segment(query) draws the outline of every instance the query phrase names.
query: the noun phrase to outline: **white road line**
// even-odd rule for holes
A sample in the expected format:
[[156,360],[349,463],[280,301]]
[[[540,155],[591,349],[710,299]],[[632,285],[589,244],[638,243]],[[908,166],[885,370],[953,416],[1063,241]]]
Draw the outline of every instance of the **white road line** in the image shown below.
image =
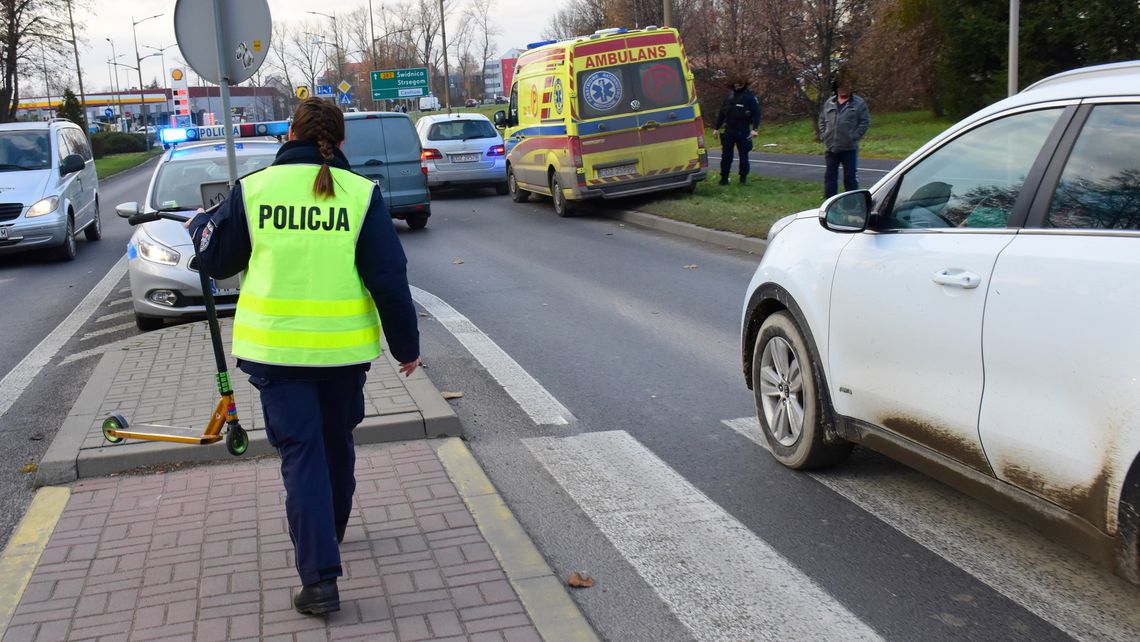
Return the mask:
[[122,311],[116,312],[101,316],[94,320],[98,323],[118,318],[133,315],[133,310],[124,310]]
[[60,361],[58,365],[64,365],[90,357],[101,355],[114,347],[114,344],[110,344],[79,352],[73,353]]
[[[817,168],[821,169],[825,169],[825,165],[820,164],[804,163],[785,161],[775,161],[754,159],[750,158],[750,163],[760,163],[782,165]],[[877,169],[865,167],[859,167],[858,172],[873,172],[886,173],[892,170]],[[723,156],[715,155],[709,155],[710,164],[714,160],[719,162]]]
[[441,299],[430,293],[413,286],[411,290],[414,299],[460,341],[464,346],[531,418],[538,425],[566,425],[576,420],[569,410],[565,407],[512,358],[468,319]]
[[88,320],[102,300],[107,296],[124,274],[126,269],[126,256],[124,255],[92,290],[80,302],[70,314],[10,371],[0,381],[0,418],[6,413],[36,376],[50,361],[66,341]]
[[129,293],[130,291],[130,287],[128,286],[129,287],[120,288],[117,293]]
[[[930,478],[908,468],[844,470],[842,466],[830,472],[810,473],[814,479],[1070,636],[1080,640],[1140,640],[1140,591],[1077,553],[1051,541],[1031,529]],[[722,422],[766,449],[757,418],[747,417]]]
[[124,329],[135,328],[135,324],[134,321],[117,325],[90,332],[83,335],[80,340],[83,341],[124,330]]
[[128,297],[122,298],[110,301],[107,305],[109,306],[116,306],[131,303],[132,299]]
[[586,433],[566,438],[547,437],[523,439],[527,447],[698,640],[876,640],[880,637],[812,580],[624,431]]

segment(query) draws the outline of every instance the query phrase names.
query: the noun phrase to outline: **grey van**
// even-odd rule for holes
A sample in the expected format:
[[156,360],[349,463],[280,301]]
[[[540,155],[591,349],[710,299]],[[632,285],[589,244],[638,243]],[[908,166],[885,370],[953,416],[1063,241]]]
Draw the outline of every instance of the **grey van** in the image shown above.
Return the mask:
[[48,250],[56,259],[73,260],[77,253],[76,234],[82,230],[88,242],[99,240],[102,234],[98,203],[98,181],[91,148],[82,129],[70,121],[58,118],[45,122],[5,123],[0,128],[0,254],[32,250]]
[[393,218],[403,219],[411,229],[424,228],[430,216],[430,203],[426,167],[422,158],[421,144],[411,120],[406,114],[393,112],[356,112],[345,114],[345,140],[342,150],[355,172],[371,179],[381,187],[382,196]]

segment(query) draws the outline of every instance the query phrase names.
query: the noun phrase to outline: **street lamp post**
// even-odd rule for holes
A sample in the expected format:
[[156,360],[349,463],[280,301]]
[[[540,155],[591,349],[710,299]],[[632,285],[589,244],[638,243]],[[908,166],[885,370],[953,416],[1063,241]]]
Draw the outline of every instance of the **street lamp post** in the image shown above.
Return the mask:
[[[156,47],[144,45],[143,47],[156,51],[160,58],[160,64],[162,65],[163,81],[163,88],[169,93],[170,89],[169,84],[169,77],[167,69],[165,65],[164,53],[166,49],[175,47],[177,45],[169,45],[165,47]],[[168,102],[166,106],[168,111],[172,111]]]
[[[371,43],[371,47],[373,55],[373,66],[375,71],[379,71],[379,65],[377,61],[375,53],[376,49],[376,42],[379,40],[383,40],[386,47],[387,37],[400,33],[406,33],[410,31],[410,29],[405,28],[388,32],[378,37],[373,36]],[[373,109],[377,108],[379,103],[374,97],[373,100]],[[369,74],[369,80],[371,77]]]
[[150,132],[147,106],[145,100],[144,85],[141,73],[141,61],[143,58],[139,56],[137,38],[136,26],[141,23],[151,19],[160,17],[164,14],[156,14],[137,21],[132,18],[132,31],[134,42],[136,61],[136,69],[138,73],[141,109],[144,132],[147,142],[148,150],[152,140]]
[[41,50],[41,54],[43,66],[45,83],[45,93],[47,98],[48,108],[49,112],[52,108],[51,99],[51,90],[46,59],[46,51],[42,39],[40,40]]
[[[123,116],[122,99],[118,87],[118,73],[116,69],[114,72],[114,80],[112,89],[115,93],[119,111],[119,116],[120,122]],[[112,51],[112,58],[108,61],[109,65],[117,65],[116,61],[118,56],[115,52],[115,47],[113,42],[109,37],[104,39],[111,45]],[[113,69],[113,67],[109,67],[109,69]]]
[[335,13],[331,15],[319,12],[312,11],[308,11],[305,13],[322,16],[330,19],[333,24],[333,30],[334,40],[333,44],[336,55],[336,74],[338,77],[342,75],[342,70],[341,57],[339,45],[339,35]]
[[[76,65],[76,69],[80,94],[80,105],[81,103],[85,122],[87,119],[87,109],[82,70],[80,64],[78,48],[72,11],[72,0],[67,0],[68,15],[71,34],[71,43],[73,47]],[[88,125],[84,123],[85,128]]]

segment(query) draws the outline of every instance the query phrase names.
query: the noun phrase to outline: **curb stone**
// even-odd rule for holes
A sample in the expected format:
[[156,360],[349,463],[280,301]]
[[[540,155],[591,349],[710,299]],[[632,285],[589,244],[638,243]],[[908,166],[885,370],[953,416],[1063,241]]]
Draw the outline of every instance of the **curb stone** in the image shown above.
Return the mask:
[[625,222],[686,238],[758,255],[762,255],[768,244],[767,240],[719,230],[714,230],[689,223],[670,219],[644,212],[633,210],[604,211],[600,212],[605,216]]

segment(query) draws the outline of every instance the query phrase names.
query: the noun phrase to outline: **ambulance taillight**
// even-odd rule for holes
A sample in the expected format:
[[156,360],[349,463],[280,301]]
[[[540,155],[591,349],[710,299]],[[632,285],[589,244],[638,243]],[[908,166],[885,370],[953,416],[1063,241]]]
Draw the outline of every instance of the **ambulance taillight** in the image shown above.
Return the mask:
[[570,136],[568,139],[569,151],[573,164],[577,168],[583,168],[583,162],[580,138],[577,136]]

